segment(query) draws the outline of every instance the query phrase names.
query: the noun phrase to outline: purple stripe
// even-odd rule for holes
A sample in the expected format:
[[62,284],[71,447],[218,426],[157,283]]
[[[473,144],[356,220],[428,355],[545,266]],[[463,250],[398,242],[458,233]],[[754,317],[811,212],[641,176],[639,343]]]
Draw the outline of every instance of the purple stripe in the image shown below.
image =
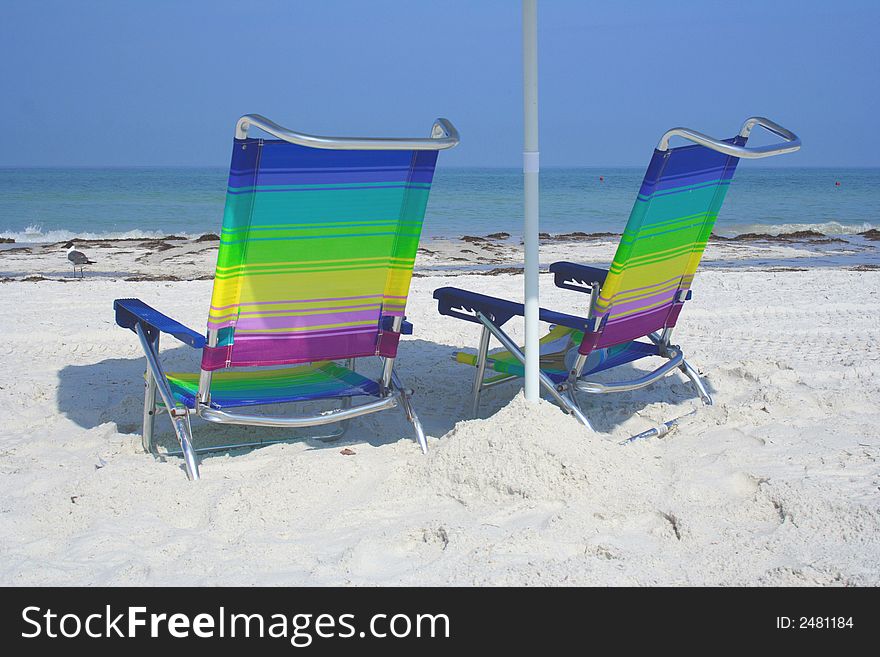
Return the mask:
[[664,327],[671,306],[667,305],[642,314],[635,315],[613,322],[609,321],[597,342],[596,347],[601,348],[619,344],[645,336]]
[[243,330],[260,330],[301,328],[334,324],[373,321],[378,325],[380,311],[376,308],[371,310],[353,311],[334,313],[328,313],[308,315],[272,317],[260,317],[241,319],[236,323],[236,332]]
[[640,312],[637,312],[622,318],[614,318],[609,320],[609,323],[623,323],[647,315],[654,313],[660,310],[667,309],[673,305],[671,301],[670,302],[661,306]]
[[670,303],[674,300],[674,295],[678,288],[676,287],[651,296],[621,303],[616,303],[611,307],[609,322],[623,314],[642,307],[663,301]]
[[378,329],[374,327],[343,327],[341,328],[311,331],[294,334],[262,333],[246,334],[235,338],[236,341],[270,340],[291,339],[310,339],[314,337],[327,336],[335,336],[359,333],[376,333]]
[[[237,339],[231,349],[230,366],[252,366],[289,364],[375,355],[377,348],[377,331],[366,333],[357,333],[316,337],[304,340],[288,335],[270,340]],[[205,348],[203,352],[202,367],[208,370],[214,370],[226,367],[230,348]]]

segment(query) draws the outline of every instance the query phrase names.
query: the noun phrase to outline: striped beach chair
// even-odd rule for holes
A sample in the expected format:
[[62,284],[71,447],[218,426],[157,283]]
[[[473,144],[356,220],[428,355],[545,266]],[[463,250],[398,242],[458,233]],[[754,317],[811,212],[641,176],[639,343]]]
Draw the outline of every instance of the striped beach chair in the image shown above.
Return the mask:
[[[590,295],[589,310],[584,317],[540,309],[540,320],[553,325],[550,332],[540,343],[540,376],[542,388],[567,412],[589,428],[589,422],[575,395],[578,391],[597,394],[627,391],[645,387],[677,369],[684,373],[707,405],[713,401],[694,368],[685,360],[681,348],[670,341],[684,303],[691,299],[693,279],[739,160],[772,156],[797,150],[801,144],[795,134],[767,119],[757,116],[746,120],[738,136],[722,141],[682,127],[666,132],[655,150],[612,263],[608,270],[569,262],[557,262],[550,266],[556,286]],[[524,376],[525,355],[501,327],[513,317],[525,315],[522,304],[446,286],[434,292],[441,314],[481,324],[483,328],[476,354],[457,353],[456,360],[477,367],[473,389],[473,412],[476,416],[482,389]],[[633,380],[610,382],[591,380],[590,375],[651,356],[661,357],[665,361],[656,369]],[[749,148],[745,145],[754,126],[761,126],[784,140],[776,145]],[[674,148],[668,145],[674,136],[694,143]],[[498,339],[504,349],[489,354],[490,338]],[[677,420],[671,420],[648,434],[665,433]]]
[[[311,427],[337,423],[400,405],[411,422],[422,450],[427,450],[423,429],[393,366],[401,334],[412,333],[404,312],[438,151],[458,144],[458,133],[446,119],[438,119],[428,139],[320,138],[288,130],[259,115],[246,115],[237,122],[216,270],[206,334],[195,332],[134,298],[114,301],[117,324],[136,332],[147,359],[143,447],[153,453],[154,416],[165,411],[171,418],[190,479],[200,478],[196,452],[205,451],[192,446],[191,414],[218,423],[272,427]],[[201,351],[200,372],[165,373],[159,361],[159,333],[166,333]],[[277,415],[265,412],[267,405],[322,399],[339,400],[339,408],[318,414]],[[372,379],[356,371],[358,359],[380,357],[382,374]],[[255,126],[276,139],[249,138],[247,131]]]

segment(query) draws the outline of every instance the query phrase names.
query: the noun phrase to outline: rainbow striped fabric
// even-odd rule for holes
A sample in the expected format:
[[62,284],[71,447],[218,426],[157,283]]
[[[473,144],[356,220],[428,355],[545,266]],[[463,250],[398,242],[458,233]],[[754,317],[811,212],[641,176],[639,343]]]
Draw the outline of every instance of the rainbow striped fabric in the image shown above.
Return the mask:
[[[333,362],[321,362],[278,369],[268,369],[256,371],[230,371],[218,372],[212,377],[211,394],[211,407],[219,409],[232,407],[366,395],[378,396],[379,388],[376,382]],[[199,384],[199,373],[167,373],[174,397],[190,408],[194,408]]]
[[[559,325],[551,327],[550,332],[539,340],[540,358],[539,368],[555,383],[560,383],[566,380],[577,348],[584,336],[583,332]],[[592,374],[649,356],[657,355],[656,345],[632,341],[605,349],[596,349],[589,355],[582,374]],[[488,383],[511,375],[524,377],[524,366],[511,352],[502,349],[489,354],[486,361],[487,367],[500,374],[483,380]],[[460,351],[455,353],[455,359],[461,363],[477,366],[477,355]],[[567,361],[569,354],[572,362]]]
[[[621,344],[663,328],[674,326],[691,284],[739,159],[697,144],[654,153],[612,264],[592,316],[603,329],[587,337],[579,350],[588,354],[592,349]],[[744,146],[746,138],[738,137],[726,141]]]
[[399,334],[383,329],[383,318],[403,316],[436,160],[437,151],[371,151],[314,149],[277,140],[235,139],[208,328],[219,331],[218,345],[203,350],[202,369],[213,370],[229,367],[302,363],[374,355],[395,357]]

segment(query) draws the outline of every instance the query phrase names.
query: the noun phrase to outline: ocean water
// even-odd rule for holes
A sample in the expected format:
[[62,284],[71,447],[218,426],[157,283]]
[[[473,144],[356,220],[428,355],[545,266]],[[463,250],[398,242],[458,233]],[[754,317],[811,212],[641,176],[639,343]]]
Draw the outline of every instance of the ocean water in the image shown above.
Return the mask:
[[[228,172],[222,168],[113,168],[102,169],[0,168],[0,237],[13,238],[18,243],[53,242],[76,238],[154,237],[172,234],[192,236],[219,231]],[[795,169],[763,168],[747,162],[741,163],[714,231],[726,237],[748,232],[777,233],[811,229],[827,234],[853,234],[880,226],[880,215],[875,197],[880,186],[880,169]],[[516,237],[521,233],[521,172],[512,168],[443,168],[441,159],[432,190],[423,233],[425,237],[451,237],[506,232]],[[622,231],[645,170],[637,168],[548,168],[541,172],[541,230],[548,233]]]

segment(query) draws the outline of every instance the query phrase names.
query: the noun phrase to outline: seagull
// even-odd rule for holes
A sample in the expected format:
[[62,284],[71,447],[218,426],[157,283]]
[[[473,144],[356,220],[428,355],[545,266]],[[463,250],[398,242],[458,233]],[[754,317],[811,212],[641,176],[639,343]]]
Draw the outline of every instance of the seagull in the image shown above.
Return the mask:
[[73,242],[67,242],[64,246],[67,250],[67,259],[73,264],[73,271],[74,279],[76,276],[76,270],[79,266],[81,277],[84,277],[83,268],[86,265],[96,264],[95,262],[90,260],[83,252],[76,250]]

